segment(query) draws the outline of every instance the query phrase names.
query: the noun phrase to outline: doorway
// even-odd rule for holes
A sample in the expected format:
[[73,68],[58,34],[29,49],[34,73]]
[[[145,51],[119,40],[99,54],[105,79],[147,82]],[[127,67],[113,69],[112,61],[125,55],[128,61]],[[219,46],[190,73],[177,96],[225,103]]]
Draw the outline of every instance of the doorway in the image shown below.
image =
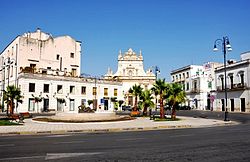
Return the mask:
[[49,108],[49,99],[45,99],[43,100],[44,102],[43,107],[43,111],[47,112]]
[[234,106],[234,99],[230,99],[231,103],[231,111],[233,112],[235,107]]
[[63,99],[57,99],[57,111],[63,111],[64,107],[64,104],[65,100],[63,103]]
[[245,98],[241,98],[241,112],[245,112]]
[[108,105],[109,107],[108,103],[108,100],[104,99],[104,110],[108,110]]
[[222,107],[222,111],[225,111],[225,103],[224,99],[221,99]]

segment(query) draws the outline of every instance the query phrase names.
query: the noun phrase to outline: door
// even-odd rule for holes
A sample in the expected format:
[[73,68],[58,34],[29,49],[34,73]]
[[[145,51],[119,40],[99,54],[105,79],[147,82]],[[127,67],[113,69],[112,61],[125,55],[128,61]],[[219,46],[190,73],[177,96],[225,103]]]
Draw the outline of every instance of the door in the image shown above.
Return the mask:
[[211,100],[209,99],[207,99],[207,110],[210,110],[211,108]]
[[222,107],[222,111],[225,111],[225,104],[224,99],[221,99]]
[[231,103],[231,110],[233,113],[234,109],[234,99],[230,99]]
[[241,112],[245,112],[245,98],[241,98]]
[[57,111],[63,111],[64,106],[64,102],[63,104],[62,99],[57,99]]
[[49,99],[44,99],[43,111],[47,112],[49,108]]
[[75,109],[75,100],[74,99],[70,99],[70,111],[74,111]]
[[108,100],[104,100],[104,110],[108,110]]

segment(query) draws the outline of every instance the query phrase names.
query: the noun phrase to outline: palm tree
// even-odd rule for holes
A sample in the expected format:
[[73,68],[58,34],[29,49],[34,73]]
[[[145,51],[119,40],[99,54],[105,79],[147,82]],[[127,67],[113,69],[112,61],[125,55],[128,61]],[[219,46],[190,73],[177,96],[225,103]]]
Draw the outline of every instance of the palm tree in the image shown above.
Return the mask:
[[7,104],[7,115],[9,111],[11,116],[12,115],[14,111],[14,106],[15,108],[14,103],[15,105],[14,100],[16,100],[18,105],[18,103],[22,103],[22,100],[20,100],[24,97],[21,94],[21,92],[19,88],[17,88],[13,85],[7,87],[7,91],[4,90],[3,97],[4,100]]
[[157,98],[159,94],[157,89],[154,87],[152,87],[151,90],[153,93],[155,97],[155,105],[157,109]]
[[164,95],[165,95],[168,88],[168,84],[166,84],[165,79],[158,79],[157,81],[156,79],[156,83],[152,86],[155,86],[151,89],[156,93],[154,94],[159,94],[160,96],[160,118],[165,118],[165,114],[163,105],[163,101]]
[[183,90],[181,85],[177,83],[172,83],[170,86],[168,100],[171,105],[172,105],[172,110],[171,117],[174,121],[176,118],[176,106],[180,103],[184,102],[185,100],[186,95],[184,91]]
[[145,90],[144,92],[143,90],[140,96],[140,100],[142,101],[143,112],[143,115],[146,116],[147,114],[147,109],[148,107],[152,107],[154,106],[154,102],[152,100],[153,98],[151,93],[150,90]]
[[133,111],[137,111],[138,103],[138,95],[139,97],[142,92],[143,88],[139,85],[134,84],[136,85],[132,86],[133,87],[129,89],[129,93],[133,95],[134,97],[135,95],[135,101]]

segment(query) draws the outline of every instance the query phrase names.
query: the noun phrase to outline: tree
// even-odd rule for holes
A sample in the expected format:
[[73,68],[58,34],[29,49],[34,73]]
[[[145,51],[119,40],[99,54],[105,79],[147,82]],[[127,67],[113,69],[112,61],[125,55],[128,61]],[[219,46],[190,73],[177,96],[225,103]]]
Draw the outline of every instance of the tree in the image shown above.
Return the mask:
[[87,101],[89,106],[92,104],[93,104],[93,100],[89,100]]
[[159,94],[160,96],[160,118],[165,118],[165,114],[163,104],[164,94],[165,96],[166,92],[169,88],[168,84],[166,84],[165,79],[160,79],[156,80],[156,82],[153,86],[151,90],[154,91],[155,94]]
[[151,93],[152,91],[155,97],[155,105],[157,108],[157,98],[159,94],[157,89],[154,87],[151,88]]
[[174,121],[176,118],[176,108],[178,105],[179,104],[185,101],[186,95],[184,91],[183,90],[181,85],[177,83],[173,83],[171,84],[170,85],[169,94],[167,98],[167,101],[168,99],[170,105],[172,105],[172,110],[171,117]]
[[129,89],[129,93],[133,95],[135,97],[135,101],[133,111],[137,111],[138,103],[138,95],[139,97],[143,89],[140,85],[138,85],[134,84],[136,85],[132,86],[133,87]]
[[18,105],[18,103],[22,103],[22,101],[23,95],[22,97],[20,89],[15,87],[14,85],[11,85],[7,87],[7,91],[4,90],[3,97],[4,100],[7,104],[7,115],[9,111],[11,116],[14,112],[15,103],[14,102],[16,99]]
[[148,107],[152,107],[154,106],[154,102],[152,100],[153,98],[151,93],[150,90],[145,90],[144,92],[143,90],[140,96],[141,103],[143,108],[143,115],[146,116],[147,114],[147,109]]
[[39,102],[42,102],[43,98],[40,96],[38,97],[34,97],[35,103],[37,103],[37,112],[39,112]]

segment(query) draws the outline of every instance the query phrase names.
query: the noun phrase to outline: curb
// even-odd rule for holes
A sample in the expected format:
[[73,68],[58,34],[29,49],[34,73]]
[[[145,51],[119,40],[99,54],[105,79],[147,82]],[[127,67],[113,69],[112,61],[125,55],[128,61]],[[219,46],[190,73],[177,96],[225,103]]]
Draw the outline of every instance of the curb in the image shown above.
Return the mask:
[[155,130],[172,129],[188,128],[192,128],[192,126],[190,125],[178,125],[176,126],[166,126],[148,127],[140,127],[120,128],[102,129],[94,129],[76,130],[64,130],[46,131],[34,131],[16,132],[12,132],[0,133],[0,136],[15,135],[41,135],[58,134],[67,134],[84,133],[99,133],[116,132],[121,132],[138,131],[146,131]]

